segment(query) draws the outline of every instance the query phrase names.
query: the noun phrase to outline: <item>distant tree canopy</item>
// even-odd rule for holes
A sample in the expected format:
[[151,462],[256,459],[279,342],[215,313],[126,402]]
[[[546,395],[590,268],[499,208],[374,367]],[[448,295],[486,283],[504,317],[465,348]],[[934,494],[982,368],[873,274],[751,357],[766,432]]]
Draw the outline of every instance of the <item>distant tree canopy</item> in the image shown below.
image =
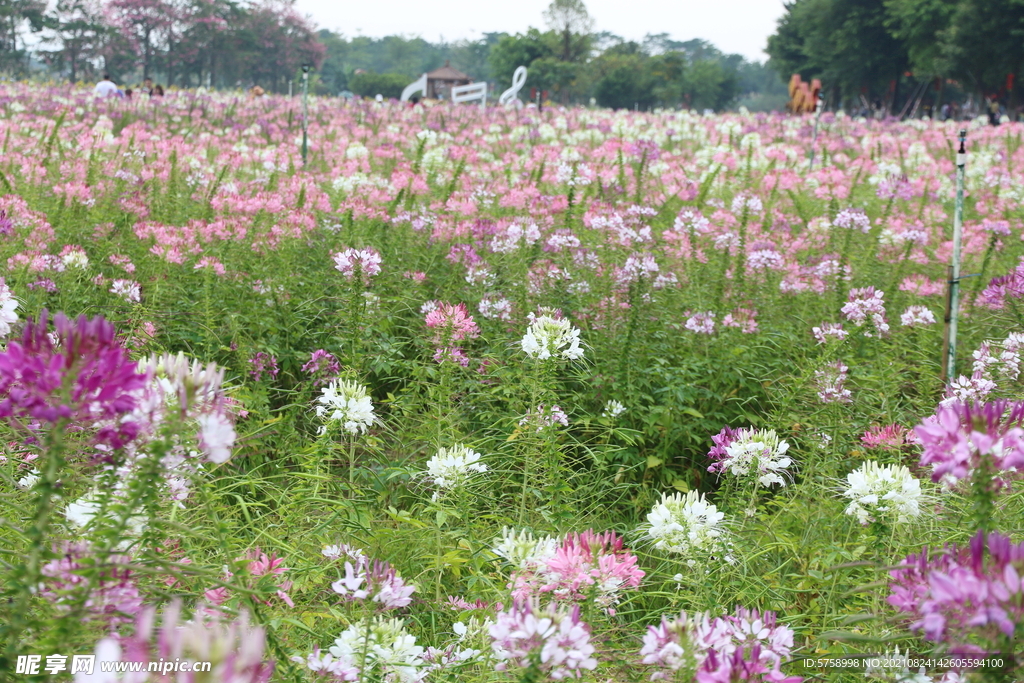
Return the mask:
[[593,22],[583,0],[553,0],[542,16],[545,28],[529,28],[524,34],[488,33],[478,40],[433,43],[418,37],[348,37],[329,30],[315,31],[309,19],[297,14],[293,0],[55,0],[0,0],[0,74],[20,76],[45,69],[72,80],[96,80],[105,71],[121,82],[137,82],[149,76],[168,85],[226,87],[259,85],[268,90],[287,91],[305,63],[314,66],[313,90],[327,95],[350,91],[358,95],[397,97],[409,82],[447,62],[477,80],[490,80],[499,91],[509,86],[517,66],[529,67],[528,87],[547,92],[550,99],[566,104],[596,101],[603,106],[622,108],[683,107],[721,110],[741,103],[756,109],[781,108],[785,101],[785,82],[763,64],[724,54],[705,40],[674,41],[665,33],[647,35],[642,42],[627,41],[609,32],[593,33]]
[[379,94],[386,98],[398,99],[404,88],[409,82],[409,78],[400,74],[391,73],[379,74],[371,72],[364,72],[353,75],[349,80],[349,88],[354,94],[367,97],[372,97]]
[[951,80],[961,91],[980,97],[1005,99],[1014,104],[1024,103],[1017,81],[1024,67],[1024,0],[791,0],[767,46],[772,65],[783,78],[799,72],[805,80],[820,77],[833,104],[857,105],[864,102],[882,102],[892,110],[899,102],[915,98],[918,104],[926,94],[938,104],[942,88]]

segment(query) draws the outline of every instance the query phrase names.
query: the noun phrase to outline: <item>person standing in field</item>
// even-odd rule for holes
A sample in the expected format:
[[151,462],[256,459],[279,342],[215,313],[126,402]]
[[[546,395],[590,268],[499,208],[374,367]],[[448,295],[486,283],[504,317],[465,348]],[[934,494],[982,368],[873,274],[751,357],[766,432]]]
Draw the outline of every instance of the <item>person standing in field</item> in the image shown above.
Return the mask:
[[116,95],[118,91],[117,85],[112,81],[110,75],[104,72],[103,79],[94,86],[94,95],[100,97],[108,97]]
[[992,126],[998,126],[1000,122],[1000,106],[997,98],[994,96],[989,99],[988,106],[988,111],[989,121]]

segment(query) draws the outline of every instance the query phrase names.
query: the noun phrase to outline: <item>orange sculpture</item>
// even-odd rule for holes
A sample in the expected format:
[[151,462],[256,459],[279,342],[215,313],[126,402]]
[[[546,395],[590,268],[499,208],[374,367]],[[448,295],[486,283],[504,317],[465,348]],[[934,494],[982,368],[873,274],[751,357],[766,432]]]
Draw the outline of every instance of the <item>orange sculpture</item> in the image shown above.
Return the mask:
[[792,74],[789,84],[790,101],[787,105],[787,110],[794,114],[813,113],[816,108],[821,88],[821,81],[815,77],[810,84],[804,82],[799,74]]

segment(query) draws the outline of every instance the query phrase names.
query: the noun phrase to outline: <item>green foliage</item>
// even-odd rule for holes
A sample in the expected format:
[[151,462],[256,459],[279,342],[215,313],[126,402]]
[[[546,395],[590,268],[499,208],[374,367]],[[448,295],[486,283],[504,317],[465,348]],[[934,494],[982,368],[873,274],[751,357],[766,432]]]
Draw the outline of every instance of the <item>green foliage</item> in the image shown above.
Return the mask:
[[653,103],[653,90],[644,77],[642,59],[635,55],[606,57],[608,64],[606,73],[596,84],[594,94],[600,106],[618,109],[629,109],[642,105],[645,110]]
[[555,57],[557,38],[553,33],[543,33],[537,29],[531,27],[525,34],[503,35],[490,50],[488,60],[494,75],[500,85],[507,87],[511,85],[513,72],[519,66],[523,65],[535,70],[534,61]]
[[901,78],[907,64],[906,45],[893,37],[887,25],[887,15],[884,0],[798,0],[788,6],[786,14],[781,18],[777,33],[769,38],[767,51],[780,74],[788,80],[789,73],[800,73],[805,80],[817,77],[852,104],[862,92],[869,98],[879,98],[888,95],[890,83]]
[[[924,98],[924,85],[934,80],[955,79],[964,91],[986,97],[1011,98],[1011,106],[1019,102],[1018,86],[1008,93],[1008,75],[1019,74],[1024,63],[1024,48],[1019,38],[1024,30],[1024,5],[1016,0],[796,0],[788,5],[767,45],[772,64],[783,79],[797,72],[806,80],[820,77],[835,103],[858,107],[861,98],[884,101],[890,111],[905,106],[900,97],[900,84],[906,74],[913,77],[910,97]],[[936,104],[941,98],[941,90],[934,98]]]
[[406,76],[392,73],[378,74],[371,72],[357,73],[348,79],[348,86],[356,95],[372,97],[380,93],[386,98],[396,99],[401,95],[402,91],[410,82]]

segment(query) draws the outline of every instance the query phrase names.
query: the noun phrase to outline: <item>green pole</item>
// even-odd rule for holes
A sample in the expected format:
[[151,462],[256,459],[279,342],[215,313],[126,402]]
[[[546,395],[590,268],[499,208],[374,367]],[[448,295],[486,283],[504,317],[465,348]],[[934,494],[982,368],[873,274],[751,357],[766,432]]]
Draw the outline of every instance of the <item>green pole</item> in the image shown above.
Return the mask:
[[961,260],[961,251],[966,154],[965,142],[967,133],[966,129],[961,129],[959,133],[960,146],[956,158],[956,196],[954,222],[952,266],[949,287],[949,302],[950,318],[948,335],[949,339],[946,362],[946,376],[948,382],[956,379],[956,354],[959,308],[959,295]]
[[302,140],[302,154],[303,166],[306,166],[308,154],[308,137],[307,133],[308,125],[308,91],[309,65],[302,65],[303,75],[303,110],[302,129],[303,133]]

